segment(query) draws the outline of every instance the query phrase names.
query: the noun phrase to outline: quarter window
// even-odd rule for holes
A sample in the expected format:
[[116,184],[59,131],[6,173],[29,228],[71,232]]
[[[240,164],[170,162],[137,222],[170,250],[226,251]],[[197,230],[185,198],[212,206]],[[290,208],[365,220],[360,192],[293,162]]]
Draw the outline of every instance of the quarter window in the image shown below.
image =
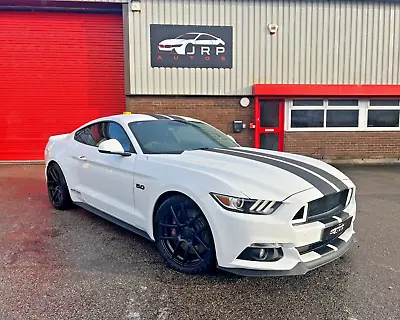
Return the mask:
[[98,146],[101,142],[105,140],[101,130],[102,126],[102,123],[97,123],[88,126],[78,131],[75,135],[75,140],[90,146]]

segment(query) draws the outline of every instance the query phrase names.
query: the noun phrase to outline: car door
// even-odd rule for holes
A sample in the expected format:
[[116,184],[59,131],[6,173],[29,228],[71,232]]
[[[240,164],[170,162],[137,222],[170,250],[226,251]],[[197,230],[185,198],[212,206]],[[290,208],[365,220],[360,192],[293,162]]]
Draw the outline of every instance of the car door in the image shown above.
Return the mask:
[[[105,121],[94,124],[89,128],[90,134],[88,134],[87,144],[83,144],[79,151],[77,158],[81,163],[78,170],[80,185],[80,191],[85,202],[95,208],[105,212],[117,218],[135,226],[139,226],[143,223],[137,219],[135,215],[134,200],[134,167],[136,159],[136,154],[131,142],[123,127],[119,123],[111,121]],[[104,141],[109,139],[117,139],[124,148],[125,151],[130,153],[130,156],[125,156],[100,153],[97,147]]]

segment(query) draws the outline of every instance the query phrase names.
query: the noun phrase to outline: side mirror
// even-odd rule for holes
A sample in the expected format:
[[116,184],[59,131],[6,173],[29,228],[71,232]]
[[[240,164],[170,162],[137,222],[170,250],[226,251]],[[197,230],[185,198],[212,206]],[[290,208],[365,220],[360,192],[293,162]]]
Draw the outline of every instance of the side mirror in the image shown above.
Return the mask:
[[115,139],[111,139],[109,140],[103,141],[98,147],[98,151],[101,153],[110,154],[114,154],[124,156],[129,156],[132,154],[124,151],[124,149],[119,141]]

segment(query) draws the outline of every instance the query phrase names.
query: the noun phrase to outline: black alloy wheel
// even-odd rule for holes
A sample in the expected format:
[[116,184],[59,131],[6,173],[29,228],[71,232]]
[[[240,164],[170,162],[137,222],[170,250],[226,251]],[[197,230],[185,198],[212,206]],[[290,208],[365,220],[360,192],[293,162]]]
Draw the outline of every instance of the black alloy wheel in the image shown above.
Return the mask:
[[55,208],[59,210],[65,210],[71,208],[72,204],[72,200],[71,200],[67,184],[65,178],[59,165],[55,163],[51,163],[47,169],[47,184],[48,194],[50,201]]
[[157,248],[167,264],[172,268],[180,272],[192,274],[197,274],[210,271],[215,265],[215,252],[213,239],[210,227],[204,215],[198,206],[190,199],[182,195],[177,195],[166,200],[159,208],[156,214],[155,221],[155,235]]

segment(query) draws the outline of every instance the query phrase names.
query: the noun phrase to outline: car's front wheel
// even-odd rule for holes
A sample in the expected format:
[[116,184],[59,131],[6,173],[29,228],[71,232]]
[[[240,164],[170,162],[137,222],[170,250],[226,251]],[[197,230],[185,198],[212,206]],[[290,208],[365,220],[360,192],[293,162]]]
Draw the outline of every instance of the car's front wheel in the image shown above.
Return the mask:
[[72,207],[72,201],[69,192],[65,177],[60,167],[57,163],[53,162],[54,163],[50,163],[47,169],[47,186],[49,199],[52,204],[56,209],[60,210],[64,210],[68,209]]
[[181,272],[192,274],[206,273],[215,267],[215,252],[213,239],[210,227],[204,215],[198,206],[192,200],[185,196],[181,195],[177,195],[171,197],[162,203],[156,212],[155,221],[155,235],[157,248],[167,264],[172,268]]

